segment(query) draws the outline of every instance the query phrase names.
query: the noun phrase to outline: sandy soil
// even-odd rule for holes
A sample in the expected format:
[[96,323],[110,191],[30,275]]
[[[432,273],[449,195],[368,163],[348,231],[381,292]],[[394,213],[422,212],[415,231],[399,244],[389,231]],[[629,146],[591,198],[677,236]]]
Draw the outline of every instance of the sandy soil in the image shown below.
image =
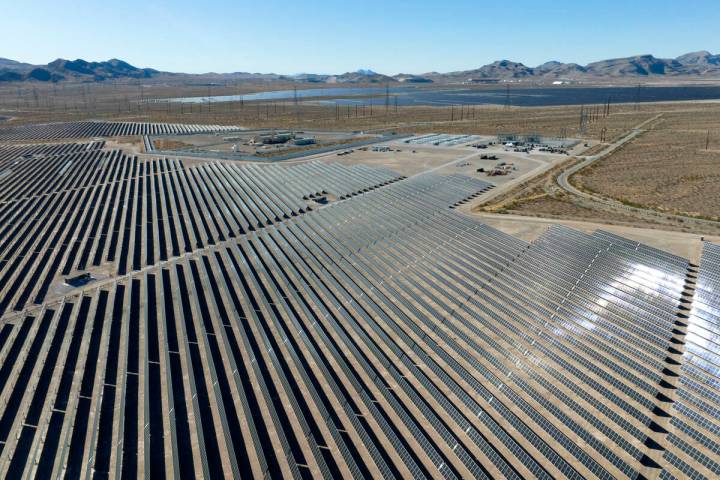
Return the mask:
[[[439,174],[464,174],[490,182],[499,186],[516,182],[530,172],[554,162],[566,156],[541,153],[526,154],[508,151],[498,146],[493,146],[487,149],[480,150],[467,146],[444,147],[427,145],[416,145],[399,142],[388,142],[384,144],[393,151],[383,152],[376,152],[370,147],[365,150],[355,149],[351,154],[340,156],[335,154],[323,156],[324,160],[348,165],[361,163],[368,165],[385,167],[407,176],[414,175],[432,169]],[[502,162],[512,163],[515,168],[509,175],[488,177],[485,173],[476,171],[480,168],[489,169]],[[498,160],[484,160],[480,158],[482,154],[496,155]]]
[[[713,104],[705,104],[706,109],[700,112],[673,112],[665,114],[655,127],[634,140],[619,151],[573,177],[573,182],[582,188],[635,205],[645,206],[667,212],[720,219],[720,106]],[[709,131],[710,136],[709,149],[705,149]]]
[[352,153],[340,156],[335,153],[323,156],[323,161],[338,163],[345,165],[361,164],[386,167],[405,176],[409,176],[444,164],[473,152],[456,148],[422,147],[396,143],[382,144],[388,146],[393,150],[386,152],[376,152],[370,147],[364,150],[354,149]]
[[105,145],[105,149],[121,149],[127,153],[131,154],[142,153],[144,152],[144,143],[140,137],[115,137],[117,138],[107,139]]

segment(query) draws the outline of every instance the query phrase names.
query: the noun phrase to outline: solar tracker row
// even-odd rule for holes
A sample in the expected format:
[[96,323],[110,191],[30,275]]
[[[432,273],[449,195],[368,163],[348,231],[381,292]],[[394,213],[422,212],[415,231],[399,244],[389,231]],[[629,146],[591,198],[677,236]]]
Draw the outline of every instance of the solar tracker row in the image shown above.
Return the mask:
[[14,145],[0,145],[0,175],[5,175],[4,172],[19,164],[21,161],[33,158],[44,157],[95,150],[100,150],[104,148],[105,141],[93,141],[85,143],[36,144],[24,145],[20,144]]
[[148,135],[173,135],[196,134],[238,131],[239,127],[218,125],[200,125],[136,122],[83,121],[85,122],[78,122],[55,123],[0,127],[0,141],[19,141],[64,139]]
[[10,309],[21,310],[28,302],[41,303],[58,282],[58,274],[66,277],[94,268],[101,272],[110,268],[120,275],[205,247],[308,211],[318,205],[302,198],[323,193],[343,198],[398,180],[399,176],[388,171],[360,166],[346,167],[337,165],[309,164],[290,167],[237,167],[225,164],[210,164],[186,169],[179,160],[130,157],[119,151],[95,151],[30,160],[0,182],[0,218],[3,222],[0,241],[0,313]]

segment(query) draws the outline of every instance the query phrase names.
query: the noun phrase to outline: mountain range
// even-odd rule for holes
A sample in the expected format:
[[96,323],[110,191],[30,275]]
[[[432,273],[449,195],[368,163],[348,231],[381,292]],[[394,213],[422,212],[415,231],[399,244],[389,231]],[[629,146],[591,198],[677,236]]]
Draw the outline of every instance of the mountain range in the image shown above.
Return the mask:
[[476,69],[442,74],[426,74],[422,76],[441,81],[452,82],[462,81],[469,82],[495,79],[500,80],[552,80],[585,81],[628,78],[632,79],[655,78],[707,78],[720,79],[720,55],[704,51],[699,51],[686,54],[673,59],[658,58],[652,55],[642,55],[598,61],[583,65],[550,61],[535,67],[529,67],[521,63],[504,60],[494,62]]
[[116,59],[99,62],[90,62],[80,59],[72,61],[63,59],[58,59],[45,65],[33,65],[3,58],[0,58],[0,81],[28,81],[55,82],[66,80],[75,80],[98,81],[115,78],[150,78],[162,74],[158,70],[146,68],[137,68],[124,61]]
[[659,58],[649,54],[598,61],[583,65],[550,61],[535,67],[530,67],[518,62],[500,60],[476,69],[445,73],[403,74],[388,76],[366,69],[336,75],[307,73],[289,76],[285,75],[239,72],[219,74],[211,73],[201,75],[165,72],[149,68],[138,68],[118,59],[96,62],[89,62],[81,59],[73,60],[58,59],[45,65],[36,65],[0,58],[0,82],[50,82],[73,81],[89,82],[119,79],[143,79],[173,77],[218,77],[235,80],[270,81],[287,81],[305,83],[389,83],[394,82],[417,83],[488,83],[504,81],[527,82],[569,81],[573,82],[627,79],[720,79],[720,54],[713,54],[707,51],[699,51],[685,54],[673,59]]

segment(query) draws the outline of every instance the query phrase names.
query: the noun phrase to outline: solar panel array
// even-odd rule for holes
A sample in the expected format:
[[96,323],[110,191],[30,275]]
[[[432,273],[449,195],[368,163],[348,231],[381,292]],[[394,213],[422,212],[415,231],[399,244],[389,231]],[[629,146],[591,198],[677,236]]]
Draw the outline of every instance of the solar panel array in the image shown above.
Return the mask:
[[[492,186],[468,176],[424,174],[405,179],[383,168],[312,163],[289,166],[236,166],[225,163],[186,165],[174,159],[129,156],[121,151],[85,150],[21,159],[0,182],[0,299],[6,311],[0,325],[0,476],[11,478],[139,477],[164,478],[718,478],[718,339],[720,248],[707,244],[699,269],[686,260],[604,231],[587,234],[556,225],[528,244],[450,208]],[[89,270],[108,274],[77,290],[52,289],[59,277]]]
[[171,135],[196,134],[237,131],[239,127],[218,125],[201,125],[137,122],[120,122],[86,121],[84,122],[75,122],[40,124],[33,124],[17,126],[0,127],[0,141],[14,141],[45,140],[124,136],[151,135]]
[[0,314],[10,309],[21,310],[29,303],[41,304],[59,275],[70,276],[91,268],[101,268],[121,275],[153,265],[157,262],[212,245],[305,212],[313,208],[303,197],[324,193],[343,198],[398,180],[399,176],[386,170],[313,163],[288,167],[238,167],[222,163],[212,164],[186,169],[180,160],[129,156],[118,150],[107,151],[83,149],[82,152],[26,159],[0,172]]
[[105,146],[105,141],[94,141],[85,143],[70,143],[38,144],[24,145],[20,144],[12,145],[0,145],[0,176],[6,170],[24,160],[35,157],[44,157],[95,150],[101,150]]
[[720,251],[720,245],[705,243],[698,272],[695,279],[694,298],[687,315],[683,315],[682,327],[685,337],[681,375],[677,383],[677,389],[669,439],[675,448],[689,455],[695,462],[682,458],[673,451],[666,452],[665,458],[679,469],[689,478],[703,478],[707,475],[701,466],[710,470],[716,479],[720,474]]

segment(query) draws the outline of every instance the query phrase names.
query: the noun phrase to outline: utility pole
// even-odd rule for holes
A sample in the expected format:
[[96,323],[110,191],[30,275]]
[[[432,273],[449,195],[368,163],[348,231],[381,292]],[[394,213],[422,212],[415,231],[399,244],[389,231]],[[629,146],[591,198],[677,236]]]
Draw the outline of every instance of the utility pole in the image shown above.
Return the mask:
[[294,103],[296,120],[299,124],[299,106],[298,101],[297,86],[293,86],[294,96]]
[[390,86],[386,83],[385,102],[385,107],[386,113],[388,112],[390,104],[389,87]]
[[705,146],[705,150],[708,150],[709,148],[710,134],[710,130],[707,130]]
[[504,108],[508,110],[511,106],[510,89],[510,85],[508,84],[506,84],[506,95]]

